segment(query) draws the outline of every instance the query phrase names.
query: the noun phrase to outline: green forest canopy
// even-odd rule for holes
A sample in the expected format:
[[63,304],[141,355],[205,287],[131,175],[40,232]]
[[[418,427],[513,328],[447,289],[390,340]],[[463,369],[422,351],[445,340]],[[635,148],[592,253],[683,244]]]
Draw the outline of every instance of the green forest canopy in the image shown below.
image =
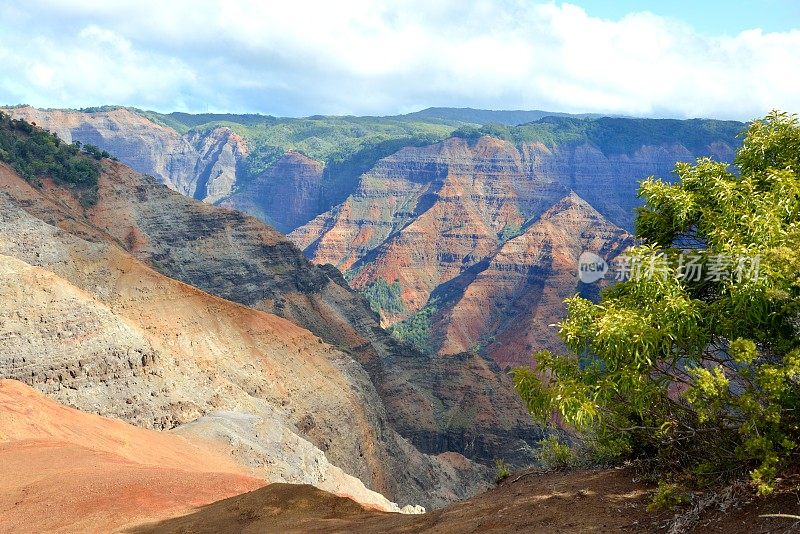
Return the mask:
[[13,119],[0,111],[0,160],[10,165],[25,179],[34,183],[41,177],[51,177],[55,182],[79,189],[85,194],[80,198],[93,203],[93,194],[96,190],[100,169],[99,160],[110,157],[108,153],[92,145],[68,144],[63,142],[55,135],[24,121]]

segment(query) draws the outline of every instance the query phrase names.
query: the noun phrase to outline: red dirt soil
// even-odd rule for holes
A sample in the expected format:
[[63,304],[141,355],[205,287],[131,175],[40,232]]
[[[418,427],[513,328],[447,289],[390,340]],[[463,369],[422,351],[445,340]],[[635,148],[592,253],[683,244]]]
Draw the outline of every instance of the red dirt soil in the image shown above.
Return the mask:
[[182,437],[138,428],[122,422],[88,414],[60,405],[20,382],[0,379],[0,532],[109,532],[129,525],[158,520],[188,513],[200,506],[261,487],[266,482],[249,476],[225,457],[193,445]]
[[[139,534],[193,533],[197,534],[280,533],[428,533],[451,534],[474,533],[546,533],[667,532],[672,522],[673,512],[649,513],[646,509],[651,499],[653,487],[637,481],[633,468],[618,469],[598,469],[514,475],[497,487],[473,498],[423,515],[410,516],[369,511],[352,501],[323,492],[311,486],[275,484],[209,505],[187,516],[139,526],[128,531]],[[800,501],[796,493],[784,492],[765,499],[755,498],[732,506],[724,512],[712,511],[702,515],[691,526],[690,533],[721,532],[728,534],[758,534],[798,532],[800,522],[784,518],[760,518],[761,513],[800,513]]]
[[131,531],[138,533],[264,533],[269,532],[294,533],[372,532],[391,533],[433,532],[439,533],[496,532],[627,532],[652,530],[653,515],[646,512],[650,487],[631,481],[632,471],[611,469],[563,473],[533,474],[511,478],[498,487],[469,500],[419,516],[368,512],[354,502],[324,493],[310,486],[276,484],[210,505],[188,516],[141,527]]

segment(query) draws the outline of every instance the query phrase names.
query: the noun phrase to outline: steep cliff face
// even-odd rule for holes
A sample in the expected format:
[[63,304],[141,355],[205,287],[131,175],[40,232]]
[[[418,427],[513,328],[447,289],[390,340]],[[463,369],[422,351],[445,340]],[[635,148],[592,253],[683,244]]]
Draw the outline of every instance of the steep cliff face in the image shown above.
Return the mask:
[[186,138],[198,154],[198,161],[194,168],[193,191],[190,196],[210,203],[214,203],[228,196],[237,184],[239,163],[248,155],[248,146],[244,139],[227,128],[219,127],[203,132],[190,131]]
[[[511,144],[489,137],[483,137],[474,145],[463,139],[451,139],[439,144],[422,147],[408,147],[382,160],[371,170],[362,176],[358,188],[345,202],[288,235],[315,263],[330,263],[344,270],[358,267],[357,262],[420,219],[439,219],[446,213],[445,221],[423,221],[419,226],[440,225],[426,237],[442,239],[453,236],[451,243],[457,244],[459,237],[448,232],[462,232],[467,241],[463,246],[472,247],[471,232],[475,232],[475,246],[485,245],[482,238],[498,239],[494,234],[510,223],[520,223],[524,218],[515,202],[505,205],[497,202],[498,198],[508,195],[517,196],[514,182],[497,180],[500,176],[518,177],[522,174],[520,156]],[[409,228],[409,232],[426,231],[426,228]],[[495,191],[497,186],[503,188],[502,192]]]
[[[669,178],[674,163],[707,154],[728,161],[734,152],[725,142],[714,142],[694,152],[679,144],[643,145],[628,153],[605,153],[587,142],[546,146],[539,142],[518,144],[484,136],[474,140],[452,138],[436,145],[406,148],[380,161],[372,170],[362,176],[357,190],[339,205],[288,235],[315,263],[330,263],[350,272],[353,287],[365,288],[381,279],[388,283],[399,282],[402,309],[383,312],[383,324],[391,324],[410,316],[432,302],[431,297],[441,292],[451,298],[456,287],[465,290],[501,253],[500,262],[513,246],[538,240],[538,247],[550,247],[542,232],[546,220],[538,221],[546,213],[550,221],[563,209],[567,220],[584,219],[584,227],[569,226],[571,232],[589,231],[592,224],[598,225],[598,238],[588,242],[581,235],[554,237],[556,246],[563,239],[602,250],[616,249],[624,230],[632,227],[633,208],[638,204],[636,182],[652,174]],[[439,312],[433,325],[434,343],[444,354],[479,347],[505,364],[519,360],[509,354],[532,344],[555,348],[559,343],[553,331],[542,325],[532,306],[521,308],[505,303],[503,319],[492,311],[492,318],[461,317],[462,312],[454,312],[458,320],[444,319],[450,312]],[[563,250],[548,274],[528,280],[531,292],[547,278],[554,284],[563,283],[549,299],[557,299],[574,292],[573,272],[578,254],[568,261]],[[487,313],[508,296],[499,284],[496,300],[490,283],[480,291],[473,287],[472,307]],[[503,320],[533,326],[533,333],[515,330],[501,336]],[[520,268],[543,269],[545,265],[528,265],[523,257]],[[598,210],[590,216],[582,215],[589,204]],[[508,239],[525,232],[523,240]],[[540,309],[558,306],[555,300]]]
[[[89,412],[116,417],[144,427],[168,429],[218,410],[252,414],[252,425],[265,420],[281,431],[308,441],[334,463],[362,480],[370,487],[408,503],[442,504],[477,484],[474,470],[472,479],[447,480],[447,466],[407,445],[390,426],[383,404],[364,369],[349,356],[289,321],[220,299],[159,274],[119,249],[111,238],[69,210],[59,210],[62,198],[39,194],[20,179],[0,167],[0,254],[15,259],[6,261],[0,298],[3,302],[0,371],[3,377],[23,380],[62,402]],[[44,212],[54,225],[36,216]],[[258,473],[268,479],[275,474],[268,471]]]
[[244,185],[220,205],[235,208],[255,216],[273,226],[281,232],[288,232],[310,220],[320,212],[323,175],[323,164],[296,152],[289,152],[282,157],[271,167]]
[[230,194],[236,181],[238,163],[248,154],[247,144],[242,138],[227,128],[218,127],[202,133],[192,132],[185,136],[172,129],[159,125],[128,109],[120,108],[108,111],[86,112],[55,110],[42,110],[31,107],[3,109],[12,117],[33,123],[54,133],[67,143],[76,141],[97,146],[115,156],[135,170],[151,175],[172,189],[188,196],[209,202],[214,202]]
[[573,192],[549,209],[522,234],[507,241],[481,266],[440,289],[442,303],[433,320],[440,341],[439,350],[442,354],[457,353],[476,346],[489,355],[502,367],[530,364],[532,352],[542,349],[561,350],[563,346],[551,325],[564,318],[563,300],[577,292],[596,294],[602,281],[583,285],[577,277],[578,258],[584,250],[592,252],[609,261],[633,243],[632,235],[610,223],[596,210]]
[[[439,417],[443,410],[453,409],[457,400],[438,397],[423,384],[414,383],[413,378],[434,365],[430,356],[402,347],[383,330],[365,300],[351,289],[337,270],[311,264],[296,247],[277,232],[254,218],[239,212],[210,206],[167,191],[156,183],[119,165],[113,165],[108,172],[108,179],[102,181],[100,200],[88,215],[93,225],[112,237],[139,258],[163,273],[223,298],[284,317],[308,329],[330,344],[348,351],[368,372],[383,401],[393,407],[413,398],[420,410],[419,414],[392,407],[387,414],[393,423],[403,428],[419,427],[429,433],[447,432],[446,420]],[[464,443],[473,436],[487,433],[516,452],[507,459],[519,465],[530,464],[534,458],[533,444],[540,434],[530,421],[525,409],[510,388],[503,387],[501,393],[509,409],[500,412],[488,398],[480,404],[483,420],[467,432]],[[513,425],[523,425],[527,430],[527,443],[519,443],[518,436],[509,430]],[[494,457],[477,451],[470,458],[491,464]],[[465,443],[438,451],[471,450]],[[465,369],[456,366],[448,371],[454,375],[468,373]]]

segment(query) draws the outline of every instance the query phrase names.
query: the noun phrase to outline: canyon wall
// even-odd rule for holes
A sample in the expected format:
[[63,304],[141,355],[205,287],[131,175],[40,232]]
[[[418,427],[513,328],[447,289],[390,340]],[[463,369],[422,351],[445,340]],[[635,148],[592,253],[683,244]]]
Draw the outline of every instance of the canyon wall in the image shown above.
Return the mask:
[[583,249],[596,252],[610,261],[630,243],[639,181],[653,174],[669,180],[675,162],[710,156],[727,162],[733,158],[733,146],[717,139],[698,151],[677,143],[641,146],[627,153],[605,153],[589,142],[547,146],[539,142],[517,144],[485,136],[475,139],[452,138],[432,146],[406,148],[382,160],[361,177],[358,187],[344,202],[288,234],[314,263],[331,264],[348,273],[352,286],[364,289],[380,280],[389,284],[398,283],[401,305],[381,313],[385,327],[413,316],[428,307],[431,317],[431,349],[445,355],[473,349],[490,356],[504,366],[528,362],[533,350],[563,348],[552,325],[564,316],[563,299],[578,291],[593,291],[591,287],[578,287],[577,260]]

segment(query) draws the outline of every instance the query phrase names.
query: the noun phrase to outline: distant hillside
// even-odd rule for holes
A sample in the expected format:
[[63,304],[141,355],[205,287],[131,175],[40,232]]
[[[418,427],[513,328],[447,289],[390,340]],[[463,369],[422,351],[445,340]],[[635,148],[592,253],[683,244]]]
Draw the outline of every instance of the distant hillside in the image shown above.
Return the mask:
[[516,126],[510,126],[494,123],[477,127],[465,125],[453,132],[454,137],[477,139],[482,136],[489,136],[516,144],[539,143],[549,146],[588,144],[597,148],[606,155],[627,153],[645,145],[659,145],[680,144],[695,152],[701,152],[715,142],[723,142],[733,145],[738,144],[736,137],[745,127],[744,123],[736,121],[724,121],[709,119],[694,119],[684,120],[599,117],[594,119],[583,119],[572,117],[548,117]]
[[363,176],[345,201],[288,234],[313,262],[333,265],[345,272],[352,286],[361,289],[399,339],[443,355],[473,350],[492,357],[503,366],[527,363],[538,348],[562,348],[555,329],[548,326],[563,318],[563,299],[577,292],[595,296],[599,287],[579,284],[575,271],[580,252],[590,250],[609,260],[630,244],[639,182],[652,174],[670,181],[675,163],[708,156],[720,161],[731,162],[743,123],[706,120],[659,120],[647,119],[546,117],[538,121],[514,127],[497,124],[461,127],[447,141],[423,147],[408,147],[382,160]]
[[598,114],[573,114],[535,110],[489,110],[469,108],[431,107],[423,110],[399,116],[418,120],[439,121],[450,123],[464,123],[480,125],[495,123],[513,126],[539,120],[545,117],[554,117],[594,118],[602,116]]

